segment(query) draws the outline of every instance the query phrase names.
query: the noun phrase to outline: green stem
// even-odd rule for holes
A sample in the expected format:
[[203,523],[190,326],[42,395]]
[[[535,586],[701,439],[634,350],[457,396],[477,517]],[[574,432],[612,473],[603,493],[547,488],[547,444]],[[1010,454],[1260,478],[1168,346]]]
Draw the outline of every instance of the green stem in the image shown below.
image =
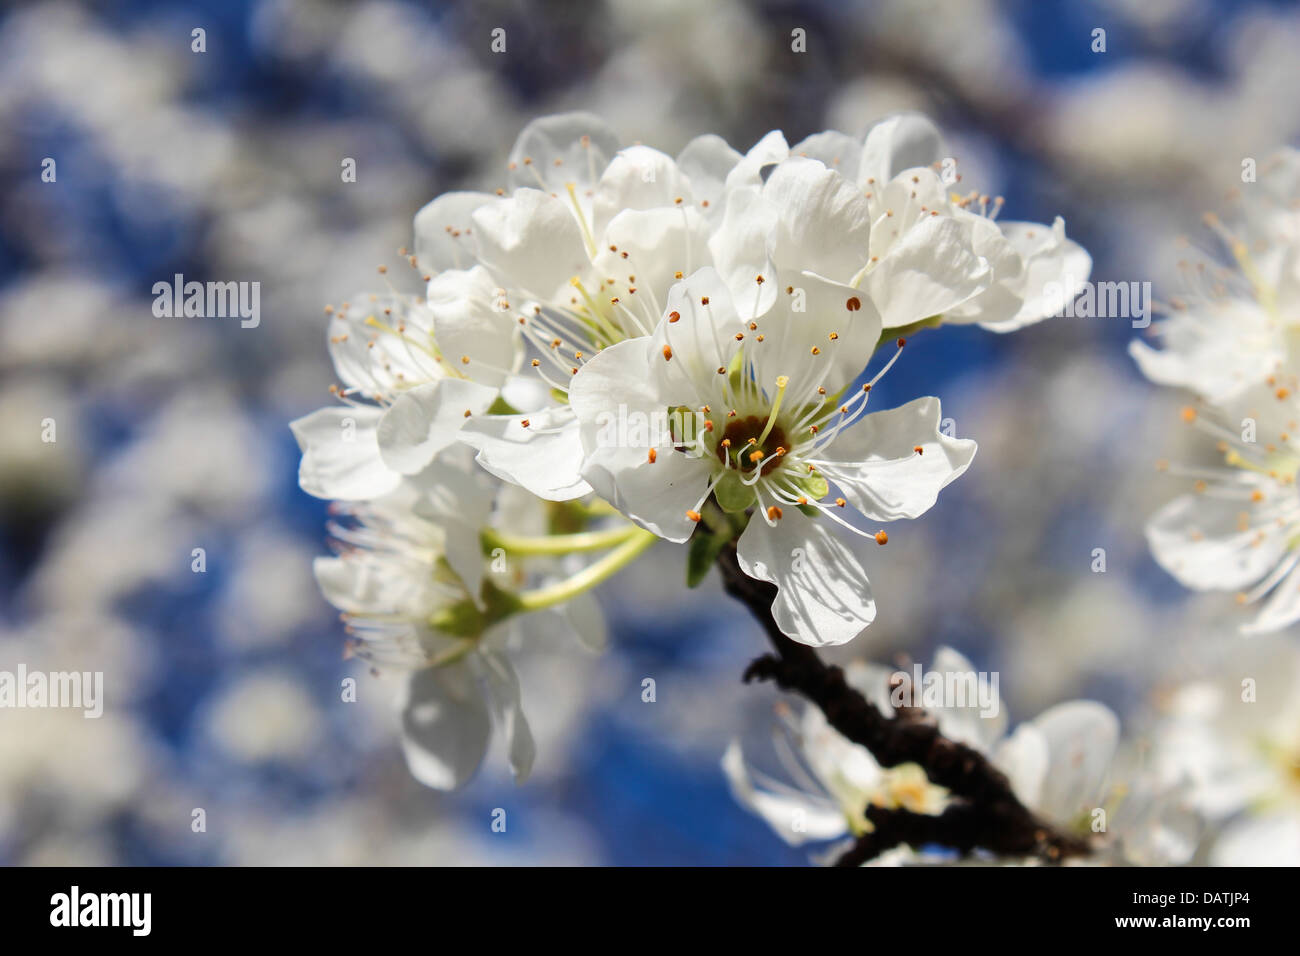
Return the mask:
[[481,538],[485,553],[498,547],[517,555],[560,555],[577,552],[599,550],[622,543],[638,530],[635,526],[625,525],[615,528],[596,531],[563,534],[532,536],[514,535],[491,529],[482,529]]
[[657,536],[651,532],[635,527],[626,532],[626,538],[621,545],[600,559],[569,578],[535,590],[521,592],[515,595],[515,605],[519,610],[528,611],[544,609],[561,604],[597,586],[633,562],[656,542]]

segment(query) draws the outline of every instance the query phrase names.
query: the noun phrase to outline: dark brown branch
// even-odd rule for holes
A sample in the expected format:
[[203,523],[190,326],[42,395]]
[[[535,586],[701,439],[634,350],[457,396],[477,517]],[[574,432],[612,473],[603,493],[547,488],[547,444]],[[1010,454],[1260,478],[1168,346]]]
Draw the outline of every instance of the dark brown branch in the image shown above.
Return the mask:
[[969,804],[960,803],[949,806],[939,815],[919,814],[904,810],[891,810],[873,806],[868,807],[865,814],[874,829],[858,838],[853,847],[836,860],[836,867],[856,867],[897,846],[906,845],[918,846],[939,844],[955,849],[966,855],[981,844],[981,830],[983,823],[978,812]]
[[773,585],[747,577],[739,566],[734,546],[725,547],[717,559],[726,591],[746,605],[763,626],[776,653],[754,659],[744,674],[745,681],[771,680],[784,690],[797,691],[820,709],[830,724],[844,737],[865,747],[883,768],[914,762],[923,768],[931,782],[944,787],[959,799],[942,814],[931,816],[871,807],[866,812],[875,827],[839,862],[855,866],[897,845],[941,844],[967,854],[977,848],[1001,855],[1033,855],[1052,862],[1089,852],[1087,841],[1058,831],[1031,812],[1017,798],[1008,779],[978,751],[942,736],[933,720],[912,717],[904,721],[886,716],[845,681],[842,669],[825,664],[813,648],[790,640],[779,630],[769,610],[777,592]]

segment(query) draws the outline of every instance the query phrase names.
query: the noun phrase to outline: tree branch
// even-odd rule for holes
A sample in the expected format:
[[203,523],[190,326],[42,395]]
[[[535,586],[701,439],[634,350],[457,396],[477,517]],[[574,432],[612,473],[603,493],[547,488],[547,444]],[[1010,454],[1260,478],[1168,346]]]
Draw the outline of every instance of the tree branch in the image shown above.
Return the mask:
[[811,647],[792,641],[779,630],[770,610],[777,589],[772,585],[749,577],[740,569],[734,544],[724,547],[717,560],[727,593],[744,603],[764,628],[776,653],[756,658],[745,671],[744,681],[771,680],[783,689],[798,692],[821,710],[830,724],[846,738],[866,748],[883,768],[914,762],[923,768],[932,783],[945,787],[957,800],[941,815],[926,815],[868,806],[865,813],[874,826],[836,865],[858,865],[897,845],[941,844],[966,854],[977,848],[1001,855],[1019,856],[1032,855],[1051,863],[1090,852],[1086,840],[1056,830],[1023,805],[1016,796],[1008,779],[979,751],[944,737],[933,720],[911,716],[907,719],[889,718],[846,682],[841,668],[827,665]]

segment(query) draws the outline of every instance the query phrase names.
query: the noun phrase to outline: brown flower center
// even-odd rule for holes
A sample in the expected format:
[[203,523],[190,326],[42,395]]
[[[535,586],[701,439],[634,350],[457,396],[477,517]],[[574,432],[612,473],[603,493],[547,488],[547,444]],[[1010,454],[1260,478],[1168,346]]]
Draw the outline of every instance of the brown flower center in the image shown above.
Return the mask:
[[755,416],[729,420],[717,449],[717,457],[725,464],[730,454],[732,463],[739,462],[741,469],[746,472],[751,471],[758,459],[754,458],[755,453],[761,453],[762,459],[761,473],[764,477],[780,465],[783,453],[777,454],[778,448],[788,451],[790,447],[783,430],[779,424],[774,424],[760,447],[758,441],[767,424],[767,419]]

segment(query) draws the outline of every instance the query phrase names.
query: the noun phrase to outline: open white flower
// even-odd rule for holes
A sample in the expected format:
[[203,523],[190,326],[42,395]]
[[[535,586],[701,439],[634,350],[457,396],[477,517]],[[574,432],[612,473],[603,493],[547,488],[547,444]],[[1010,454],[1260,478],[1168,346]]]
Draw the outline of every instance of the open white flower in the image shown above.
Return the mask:
[[[365,294],[331,312],[328,342],[341,384],[330,390],[343,404],[318,410],[290,424],[303,453],[299,483],[306,492],[325,499],[362,500],[377,498],[396,489],[404,476],[419,474],[442,451],[456,444],[456,433],[470,414],[488,410],[506,376],[498,371],[484,381],[470,381],[458,367],[464,363],[447,361],[434,335],[431,311],[420,299],[394,294]],[[512,361],[512,338],[487,336],[477,327],[472,334],[453,329],[448,336],[463,335],[466,361],[482,359],[494,368]]]
[[1161,350],[1136,341],[1129,348],[1144,373],[1156,383],[1188,389],[1210,407],[1185,407],[1182,418],[1207,433],[1223,456],[1223,467],[1197,468],[1165,466],[1170,473],[1192,480],[1192,490],[1167,504],[1148,522],[1147,535],[1155,559],[1184,585],[1197,590],[1233,590],[1244,607],[1264,602],[1253,620],[1241,628],[1248,633],[1275,631],[1300,621],[1300,495],[1295,482],[1300,470],[1300,170],[1300,151],[1285,148],[1260,165],[1258,182],[1242,192],[1227,224],[1211,214],[1205,218],[1232,257],[1229,268],[1210,262],[1183,262],[1188,294],[1172,302],[1172,314],[1153,327],[1163,341]]
[[1032,720],[1018,726],[1012,734],[1000,742],[992,753],[993,761],[1011,780],[1017,795],[1026,806],[1063,829],[1081,834],[1090,833],[1094,812],[1105,808],[1112,761],[1118,744],[1119,720],[1110,709],[1095,701],[1079,700],[1055,705]]
[[[963,694],[935,705],[925,702],[925,711],[936,719],[941,734],[987,755],[1007,776],[1023,804],[1065,831],[1088,833],[1093,811],[1104,806],[1112,763],[1119,739],[1119,720],[1110,709],[1095,701],[1079,700],[1057,704],[1007,734],[1008,715],[997,699],[997,687],[964,656],[949,647],[938,648],[929,671],[965,688]],[[859,665],[852,683],[884,713],[892,713],[889,700],[894,669],[876,665]],[[997,702],[997,707],[987,707],[989,701]]]
[[851,742],[830,726],[819,709],[805,705],[797,718],[784,706],[778,710],[782,725],[774,738],[777,754],[796,786],[768,776],[747,765],[739,742],[731,741],[721,762],[733,796],[740,804],[763,818],[781,839],[793,846],[860,835],[873,829],[865,814],[867,807],[902,808],[916,813],[939,814],[947,804],[948,791],[929,782],[923,769],[914,763],[883,769],[866,749]]
[[[792,786],[748,768],[738,743],[730,744],[722,764],[736,800],[765,819],[779,836],[792,845],[858,836],[872,829],[864,814],[868,805],[928,814],[941,814],[952,798],[948,791],[931,783],[920,766],[909,764],[887,769],[880,767],[868,751],[838,734],[816,708],[806,707],[798,720],[786,717],[787,735],[777,738],[777,752],[796,785]],[[983,712],[979,699],[988,695],[988,687],[965,702],[951,701],[925,709],[945,737],[965,744],[989,757],[1008,777],[1022,802],[1046,819],[1074,832],[1087,832],[1092,810],[1101,807],[1118,738],[1118,719],[1105,707],[1092,701],[1073,701],[1051,708],[1006,736],[1007,718],[1001,708],[994,715]],[[846,680],[884,714],[893,716],[891,679],[895,669],[855,662],[846,669]],[[950,648],[940,647],[931,666],[935,672],[979,679],[970,661]],[[900,848],[887,862],[919,862],[918,848]]]
[[[665,539],[681,542],[690,537],[711,494],[727,512],[756,508],[737,546],[743,571],[779,587],[772,614],[784,634],[812,645],[846,643],[870,623],[876,613],[867,578],[852,551],[826,527],[832,522],[884,543],[884,534],[859,530],[839,514],[849,504],[875,522],[917,517],[934,504],[941,489],[965,471],[974,455],[976,443],[941,435],[939,401],[928,397],[891,411],[865,414],[872,383],[845,394],[878,342],[882,323],[870,301],[851,288],[807,273],[755,280],[755,292],[768,283],[780,286],[774,305],[759,319],[743,319],[725,282],[714,269],[703,269],[673,287],[655,333],[610,346],[591,358],[570,383],[570,402],[582,428],[583,474],[597,492],[635,522]],[[658,422],[671,413],[670,427],[623,431],[616,426],[623,421]]]
[[1245,435],[1233,425],[1189,407],[1183,408],[1183,419],[1206,432],[1221,448],[1225,463],[1220,467],[1162,466],[1170,473],[1192,481],[1192,490],[1170,501],[1151,518],[1146,527],[1147,540],[1158,564],[1190,589],[1235,591],[1243,608],[1264,601],[1254,618],[1240,628],[1248,634],[1280,630],[1300,620],[1300,492],[1295,485],[1300,469],[1300,436],[1293,434],[1300,410],[1289,388],[1271,386],[1251,393],[1260,403],[1248,398],[1255,417]]
[[534,760],[534,742],[521,705],[519,682],[506,651],[521,629],[555,628],[556,621],[540,621],[538,617],[562,615],[565,627],[591,649],[601,648],[604,638],[600,613],[588,595],[577,597],[567,609],[496,619],[491,601],[503,582],[489,580],[479,535],[493,521],[517,528],[526,519],[499,499],[494,507],[494,486],[465,454],[451,454],[399,484],[390,494],[370,502],[338,505],[334,511],[344,519],[330,526],[338,556],[318,558],[313,567],[323,594],[341,612],[351,638],[351,652],[378,667],[410,671],[401,705],[402,748],[413,777],[432,788],[454,789],[474,776],[489,746],[493,725],[505,739],[509,762],[517,782],[527,778]]
[[1259,638],[1234,650],[1231,660],[1218,665],[1216,677],[1184,685],[1169,699],[1164,717],[1154,735],[1152,751],[1160,772],[1167,780],[1189,784],[1191,801],[1208,819],[1222,826],[1209,856],[1215,865],[1300,865],[1300,692],[1300,654],[1290,642],[1275,637]]
[[1139,340],[1130,344],[1130,352],[1145,375],[1158,384],[1185,388],[1211,404],[1226,405],[1274,378],[1292,378],[1300,367],[1300,193],[1300,151],[1288,147],[1260,164],[1258,182],[1239,192],[1226,222],[1211,214],[1205,218],[1231,257],[1229,268],[1209,259],[1183,260],[1185,294],[1174,300],[1170,316],[1150,328],[1163,344],[1159,350]]

